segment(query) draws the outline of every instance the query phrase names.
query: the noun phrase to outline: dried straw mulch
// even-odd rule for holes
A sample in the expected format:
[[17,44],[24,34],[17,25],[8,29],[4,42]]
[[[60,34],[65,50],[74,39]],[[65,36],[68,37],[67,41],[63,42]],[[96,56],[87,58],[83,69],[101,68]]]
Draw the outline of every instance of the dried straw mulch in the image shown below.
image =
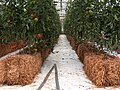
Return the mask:
[[70,44],[73,48],[74,50],[75,46],[75,41],[73,37],[68,35],[67,34],[67,38],[70,43]]
[[83,54],[91,52],[97,52],[97,49],[92,45],[88,43],[81,43],[83,44],[78,44],[77,47],[76,52],[81,62],[84,63],[84,57],[85,55]]
[[5,66],[6,68],[5,61],[4,60],[0,60],[0,84],[3,83],[4,83],[6,74],[6,69]]
[[78,46],[77,53],[80,59],[82,59],[81,62],[83,62],[84,66],[84,68],[85,72],[88,77],[95,85],[100,87],[109,86],[119,86],[120,84],[120,58],[113,56],[108,55],[103,53],[97,52],[97,51],[94,46],[93,46],[89,44],[81,44]]
[[[32,83],[36,74],[39,72],[42,65],[42,63],[41,54],[39,53],[40,54],[32,55],[25,54],[21,55],[14,55],[9,57],[5,59],[0,61],[0,72],[3,72],[5,72],[1,74],[1,73],[0,74],[1,77],[0,78],[1,81],[0,81],[2,84],[6,83],[4,84],[13,85],[24,85]],[[4,63],[4,64],[1,63],[5,62]],[[2,68],[3,67],[5,68]]]
[[45,48],[41,50],[41,55],[43,60],[45,60],[49,55],[51,51],[51,49],[49,48]]
[[84,69],[89,79],[94,83],[96,84],[94,85],[101,86],[113,86],[120,85],[120,58],[115,57],[111,56],[107,56],[107,57],[103,54],[97,55],[99,54],[91,53],[87,53],[87,55],[85,55],[84,65]]

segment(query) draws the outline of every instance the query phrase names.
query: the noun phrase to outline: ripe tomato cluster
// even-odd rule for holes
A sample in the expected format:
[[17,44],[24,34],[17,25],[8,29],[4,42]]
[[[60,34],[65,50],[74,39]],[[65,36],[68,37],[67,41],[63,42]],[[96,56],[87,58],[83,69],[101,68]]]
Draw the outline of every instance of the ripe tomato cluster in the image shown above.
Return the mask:
[[42,38],[43,35],[41,34],[37,34],[37,37],[38,39]]
[[17,47],[18,46],[15,45],[11,46],[11,49],[17,49]]

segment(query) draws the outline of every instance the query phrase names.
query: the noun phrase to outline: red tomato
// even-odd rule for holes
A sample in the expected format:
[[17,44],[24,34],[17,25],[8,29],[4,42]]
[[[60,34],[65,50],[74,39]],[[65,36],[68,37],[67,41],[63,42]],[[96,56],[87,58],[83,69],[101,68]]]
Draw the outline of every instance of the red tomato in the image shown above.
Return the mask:
[[11,49],[16,49],[17,47],[18,46],[15,45],[11,46]]
[[120,54],[120,51],[118,51],[117,54]]
[[39,38],[42,38],[42,34],[37,34],[38,39]]

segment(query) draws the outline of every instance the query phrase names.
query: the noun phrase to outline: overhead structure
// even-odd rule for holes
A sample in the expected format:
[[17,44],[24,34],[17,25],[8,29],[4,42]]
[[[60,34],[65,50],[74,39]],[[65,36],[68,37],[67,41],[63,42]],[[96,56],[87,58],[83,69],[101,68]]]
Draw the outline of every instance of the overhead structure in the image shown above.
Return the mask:
[[67,4],[73,1],[74,0],[54,0],[54,2],[56,6],[56,8],[58,12],[60,19],[61,23],[62,31],[64,31],[63,28],[63,26],[64,28],[63,23],[66,13],[66,8]]
[[56,8],[61,19],[62,18],[63,19],[66,13],[65,10],[66,10],[67,2],[70,0],[54,0],[55,5],[56,3]]

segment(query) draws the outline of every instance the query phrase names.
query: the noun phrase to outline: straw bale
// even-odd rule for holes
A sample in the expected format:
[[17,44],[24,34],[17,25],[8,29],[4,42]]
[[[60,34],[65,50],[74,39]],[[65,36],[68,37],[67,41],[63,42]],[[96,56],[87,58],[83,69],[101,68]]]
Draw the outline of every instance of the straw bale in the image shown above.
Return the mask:
[[6,79],[6,83],[11,85],[12,84],[18,84],[19,80],[19,57],[17,56],[13,56],[6,58],[5,62],[6,60],[6,72],[7,70]]
[[120,85],[120,59],[116,57],[108,55],[107,56],[107,57],[103,54],[90,53],[86,53],[85,56],[84,64],[84,68],[85,72],[88,77],[95,85],[100,86],[111,86]]
[[105,65],[106,67],[106,74],[107,78],[106,76],[108,83],[109,81],[109,85],[113,86],[116,85],[120,85],[120,59],[116,58],[115,59],[106,61]]
[[68,35],[67,34],[67,38],[70,43],[70,44],[74,50],[75,45],[75,41],[73,37]]
[[51,49],[47,48],[45,50],[44,48],[41,52],[41,56],[44,61],[49,55],[51,51]]
[[6,62],[3,65],[1,61],[0,62],[0,72],[3,72],[1,73],[0,74],[1,78],[0,79],[1,81],[0,82],[3,83],[10,85],[24,85],[32,83],[36,74],[38,74],[42,65],[42,60],[41,55],[40,53],[33,55],[26,54],[16,55],[14,55],[9,57],[3,60],[4,61]]
[[0,84],[1,84],[5,82],[6,70],[6,65],[4,60],[0,60]]

